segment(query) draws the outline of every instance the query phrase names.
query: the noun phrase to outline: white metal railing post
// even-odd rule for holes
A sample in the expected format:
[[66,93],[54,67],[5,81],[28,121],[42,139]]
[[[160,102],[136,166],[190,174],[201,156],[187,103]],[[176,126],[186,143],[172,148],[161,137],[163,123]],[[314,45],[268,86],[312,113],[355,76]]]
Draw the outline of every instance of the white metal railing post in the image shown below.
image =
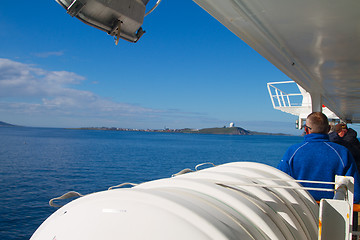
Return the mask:
[[279,107],[281,107],[280,97],[279,96],[278,91],[276,88],[275,91],[276,97],[278,101]]
[[287,99],[289,108],[290,106],[291,108],[291,102],[290,101],[289,94],[287,94],[286,98],[287,96]]
[[275,107],[275,105],[272,93],[270,87],[274,87],[269,83],[267,84],[268,90],[270,97],[273,107],[274,109]]
[[286,102],[285,101],[283,92],[281,90],[281,99],[283,103],[283,106],[286,107]]
[[345,200],[348,204],[350,209],[349,212],[350,212],[349,217],[349,225],[350,223],[349,230],[350,231],[349,238],[350,240],[352,239],[353,221],[353,214],[354,194],[354,179],[353,177],[345,176],[336,176],[335,179],[335,185],[336,193],[334,197],[336,200],[336,198],[338,194],[340,199],[341,195],[345,195]]
[[337,239],[352,240],[353,209],[354,179],[355,178],[346,176],[335,176],[335,192],[334,199],[321,199],[320,203],[319,222],[319,232],[318,239]]
[[[339,189],[343,186],[345,186],[346,201],[348,202],[350,207],[351,207],[351,212],[353,212],[354,196],[354,179],[353,177],[345,176],[336,176],[335,179],[335,188],[337,192],[340,191],[338,192],[344,191]],[[336,200],[337,195],[336,193],[334,197]],[[352,219],[353,218],[349,219],[352,220]]]

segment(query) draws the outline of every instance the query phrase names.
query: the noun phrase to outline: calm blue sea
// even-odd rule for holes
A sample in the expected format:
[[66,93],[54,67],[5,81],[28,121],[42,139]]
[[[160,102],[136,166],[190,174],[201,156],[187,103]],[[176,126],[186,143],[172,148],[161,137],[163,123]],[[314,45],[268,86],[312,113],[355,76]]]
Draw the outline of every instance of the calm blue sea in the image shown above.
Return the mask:
[[220,164],[235,161],[251,161],[264,163],[275,167],[289,145],[302,141],[302,137],[292,136],[241,136],[168,133],[128,132],[111,131],[77,130],[45,128],[0,127],[0,240],[21,239],[29,239],[38,226],[51,214],[57,209],[48,206],[48,201],[69,191],[75,191],[85,194],[106,189],[111,186],[126,182],[139,183],[160,178],[169,177],[185,168],[193,169],[198,163],[209,162]]

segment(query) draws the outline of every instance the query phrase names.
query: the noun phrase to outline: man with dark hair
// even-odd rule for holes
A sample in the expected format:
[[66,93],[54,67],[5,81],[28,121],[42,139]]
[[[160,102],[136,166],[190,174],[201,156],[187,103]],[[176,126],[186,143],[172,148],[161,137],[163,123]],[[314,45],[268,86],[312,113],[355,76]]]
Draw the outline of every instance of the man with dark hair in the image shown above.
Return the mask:
[[329,134],[329,138],[331,142],[334,142],[341,145],[346,147],[350,151],[353,156],[357,166],[359,173],[360,171],[360,143],[358,139],[357,138],[357,132],[351,128],[348,128],[346,124],[344,123],[340,123],[334,126],[335,130]]
[[335,126],[335,131],[329,134],[329,136],[330,140],[335,142],[339,139],[340,139],[347,142],[360,149],[360,143],[358,139],[357,138],[357,132],[351,128],[348,128],[346,124],[344,123],[340,123],[336,125]]
[[[355,182],[354,203],[358,203],[360,200],[360,177],[355,163],[353,157],[347,148],[338,144],[329,141],[328,132],[330,128],[327,117],[322,112],[313,112],[306,119],[304,142],[299,144],[295,144],[289,148],[278,165],[278,169],[279,169],[296,179],[301,180],[306,180],[332,182],[335,182],[335,175],[346,176],[353,176]],[[334,194],[332,192],[316,191],[308,191],[316,200],[320,200],[322,198],[333,198]],[[317,187],[334,189],[334,186],[321,184],[314,184],[302,183],[306,187]]]
[[340,123],[336,125],[335,126],[335,131],[329,134],[330,141],[336,142],[337,143],[343,141],[344,141],[350,144],[354,147],[360,150],[360,143],[358,139],[357,138],[357,132],[351,128],[348,128],[346,124],[344,123]]

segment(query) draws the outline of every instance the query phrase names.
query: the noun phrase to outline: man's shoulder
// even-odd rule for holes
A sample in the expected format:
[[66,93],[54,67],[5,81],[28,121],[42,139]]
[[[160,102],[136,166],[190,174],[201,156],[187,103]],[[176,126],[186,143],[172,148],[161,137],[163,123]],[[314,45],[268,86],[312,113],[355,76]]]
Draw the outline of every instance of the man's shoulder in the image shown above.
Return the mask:
[[329,133],[329,140],[332,141],[332,142],[341,140],[341,139],[337,133],[337,132],[334,131],[334,132]]
[[324,142],[327,144],[335,148],[344,149],[348,149],[342,145],[338,143],[329,141],[330,142]]
[[337,152],[341,154],[344,154],[350,151],[349,150],[346,146],[347,146],[345,142],[345,146],[334,142],[326,142],[327,146],[328,145]]
[[348,136],[353,138],[357,138],[357,132],[351,128],[348,128],[348,130],[346,134]]
[[339,152],[348,151],[348,149],[344,146],[334,142],[328,141],[324,140],[326,141],[306,141],[292,145],[288,148],[288,152],[291,152],[298,151],[301,149],[307,150],[312,149],[322,148],[326,148],[326,146],[328,146],[333,149]]
[[289,147],[288,146],[287,153],[289,153],[297,151],[305,146],[309,144],[309,142],[304,142],[300,143],[294,144]]

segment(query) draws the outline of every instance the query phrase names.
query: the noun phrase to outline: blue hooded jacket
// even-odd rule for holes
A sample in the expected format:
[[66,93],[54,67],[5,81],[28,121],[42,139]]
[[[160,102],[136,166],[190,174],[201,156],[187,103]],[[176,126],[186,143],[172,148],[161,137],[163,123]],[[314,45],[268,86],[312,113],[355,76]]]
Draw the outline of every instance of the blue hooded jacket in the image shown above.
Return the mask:
[[[296,144],[288,148],[278,166],[278,169],[299,180],[307,180],[333,182],[335,181],[335,175],[348,176],[353,176],[355,184],[354,189],[354,203],[359,203],[360,199],[360,177],[353,157],[347,148],[329,141],[329,136],[326,134],[321,134],[313,133],[304,136],[304,143]],[[316,191],[308,191],[316,200],[320,200],[322,198],[333,198],[334,194],[333,192]],[[302,183],[304,187],[316,187],[334,189],[334,185],[314,184]]]

